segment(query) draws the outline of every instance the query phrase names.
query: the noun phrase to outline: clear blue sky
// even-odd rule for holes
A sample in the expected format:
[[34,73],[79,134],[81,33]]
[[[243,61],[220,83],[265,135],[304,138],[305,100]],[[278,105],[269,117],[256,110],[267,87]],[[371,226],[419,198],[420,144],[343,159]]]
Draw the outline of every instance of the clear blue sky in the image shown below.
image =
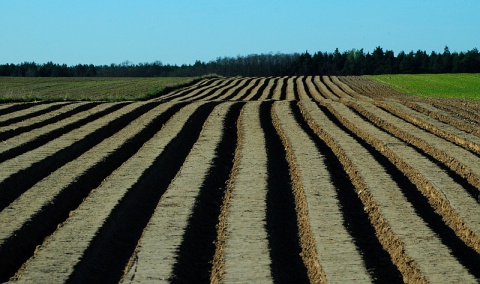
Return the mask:
[[241,1],[215,0],[147,0],[126,1],[122,0],[47,0],[43,1],[13,0],[0,0],[0,64],[30,62],[45,63],[49,61],[71,65],[80,63],[97,65],[123,62],[128,60],[135,64],[159,60],[166,64],[193,64],[195,60],[208,61],[221,57],[264,53],[323,52],[333,52],[337,47],[342,52],[354,48],[372,52],[375,47],[379,46],[397,53],[402,50],[406,52],[420,50],[441,52],[446,44],[453,51],[465,51],[480,47],[480,0],[407,0],[403,1],[353,0],[324,1],[320,0],[245,0]]

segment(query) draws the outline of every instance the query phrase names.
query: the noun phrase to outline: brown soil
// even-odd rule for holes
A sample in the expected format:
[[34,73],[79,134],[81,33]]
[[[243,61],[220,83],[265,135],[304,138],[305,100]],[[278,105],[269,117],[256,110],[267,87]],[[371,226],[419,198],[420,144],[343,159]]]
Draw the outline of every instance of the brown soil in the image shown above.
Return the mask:
[[143,282],[148,281],[193,282],[372,282],[385,283],[406,282],[471,283],[480,281],[480,124],[480,103],[462,100],[413,98],[364,77],[301,76],[268,78],[213,78],[143,103],[34,103],[0,104],[0,281],[54,282]]

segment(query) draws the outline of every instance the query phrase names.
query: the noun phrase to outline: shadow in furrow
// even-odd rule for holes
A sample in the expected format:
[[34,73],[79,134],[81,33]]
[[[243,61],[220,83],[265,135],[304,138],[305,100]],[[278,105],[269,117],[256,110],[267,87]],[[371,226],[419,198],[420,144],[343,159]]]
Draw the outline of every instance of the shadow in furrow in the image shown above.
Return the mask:
[[105,223],[91,242],[79,263],[75,266],[74,271],[69,278],[69,283],[90,283],[94,282],[107,283],[117,283],[123,275],[124,270],[137,245],[143,231],[147,225],[161,197],[180,168],[200,134],[204,123],[216,104],[211,102],[199,107],[189,119],[180,132],[165,148],[152,164],[142,175],[136,184],[132,186],[115,207]]
[[22,133],[30,131],[34,129],[40,128],[44,126],[58,122],[71,116],[82,112],[90,109],[98,105],[100,103],[88,103],[66,112],[60,114],[55,116],[33,124],[27,126],[19,127],[5,131],[0,133],[0,141],[3,141],[9,139]]
[[226,116],[223,127],[223,132],[221,141],[217,146],[215,152],[215,157],[198,195],[181,244],[178,251],[177,261],[173,269],[173,277],[169,280],[174,283],[187,282],[194,283],[208,283],[210,280],[210,272],[212,269],[212,262],[216,247],[214,242],[217,236],[216,227],[220,213],[224,195],[233,165],[235,151],[237,143],[237,129],[236,124],[244,103],[237,103],[231,107]]
[[261,78],[257,78],[254,80],[256,80],[253,85],[246,90],[244,95],[237,100],[245,100],[245,98],[249,96],[253,89],[258,86],[261,80]]
[[[398,110],[401,112],[399,113],[395,113],[387,108],[381,105],[376,105],[376,107],[389,114],[420,130],[424,132],[435,136],[454,145],[467,151],[478,158],[480,158],[480,154],[479,154],[474,151],[456,143],[444,137],[439,133],[434,130],[429,130],[425,129],[420,125],[418,125],[408,120],[408,115],[414,117],[414,116],[407,113],[402,110]],[[426,124],[429,125],[430,123],[424,121],[423,119],[419,118],[419,120],[420,120]],[[456,137],[457,138],[463,139],[462,138],[454,134],[452,135]],[[455,141],[457,140],[455,139],[451,139]],[[440,130],[441,132],[441,127]]]
[[434,231],[440,238],[443,244],[450,248],[451,252],[460,263],[473,275],[480,280],[480,255],[475,250],[464,243],[447,224],[443,221],[441,216],[436,213],[433,207],[429,204],[428,200],[410,181],[401,171],[384,156],[377,152],[371,145],[365,146],[372,155],[386,170],[388,174],[392,176],[394,181],[399,185],[404,195],[414,208],[417,215],[421,217],[432,231]]
[[[375,234],[375,230],[369,220],[368,215],[364,210],[363,204],[355,191],[355,189],[341,163],[334,153],[323,140],[319,138],[304,120],[297,104],[292,104],[292,110],[297,122],[309,136],[315,144],[319,152],[325,156],[325,162],[330,175],[331,182],[337,190],[337,195],[344,220],[343,224],[353,239],[358,250],[360,251],[367,270],[370,274],[375,283],[402,283],[402,275],[392,261],[389,254],[383,248]],[[334,122],[339,122],[330,117]]]
[[119,167],[132,156],[142,147],[144,143],[153,137],[161,128],[184,104],[179,103],[173,106],[159,115],[147,125],[137,134],[132,138],[128,140],[104,159],[81,175],[72,183],[60,192],[49,204],[45,206],[17,231],[15,232],[14,236],[3,243],[0,252],[0,267],[2,267],[0,275],[0,281],[7,281],[21,266],[28,258],[32,256],[37,245],[40,245],[45,238],[56,230],[58,225],[67,219],[70,212],[79,206],[83,200],[93,189],[98,187],[113,171]]
[[293,91],[294,99],[296,100],[300,100],[300,97],[299,97],[297,81],[298,77],[294,77],[293,82]]
[[428,159],[433,163],[434,163],[444,172],[465,190],[472,198],[476,200],[476,202],[480,204],[480,192],[478,188],[471,184],[470,184],[466,178],[464,178],[456,172],[451,169],[441,162],[440,162],[429,155],[428,155],[419,149],[412,145],[410,146],[413,146],[416,151],[423,156]]
[[215,96],[210,99],[211,100],[220,100],[224,101],[225,100],[221,97],[223,96],[230,90],[236,87],[236,85],[229,85],[235,80],[231,80],[228,85],[227,85]]
[[295,202],[291,182],[288,163],[286,159],[286,153],[280,137],[276,131],[272,121],[271,112],[273,101],[261,104],[260,111],[261,126],[265,134],[267,157],[268,184],[267,201],[266,226],[270,250],[271,266],[272,275],[275,282],[280,283],[309,283],[307,271],[300,254],[301,250],[297,217],[295,207]]
[[125,106],[128,103],[123,103],[119,104],[115,104],[110,107],[81,119],[65,125],[61,128],[55,129],[49,132],[39,136],[32,140],[2,153],[0,153],[0,162],[3,162],[25,153],[46,144],[51,141],[69,132],[95,120],[100,118]]
[[82,154],[96,145],[105,139],[111,136],[122,129],[132,121],[153,108],[160,103],[148,103],[137,108],[132,111],[121,116],[102,127],[85,136],[84,138],[58,151],[54,154],[46,158],[31,165],[27,168],[20,171],[12,175],[0,183],[1,192],[0,193],[0,211],[4,209],[24,192],[51,173],[67,163],[77,158]]
[[457,260],[473,275],[477,278],[480,278],[480,269],[479,271],[480,255],[474,249],[466,245],[442,219],[442,217],[436,213],[434,208],[429,204],[428,200],[408,178],[408,177],[383,155],[372,146],[345,127],[340,123],[334,115],[324,108],[326,115],[367,150],[372,157],[380,164],[391,177],[401,190],[407,201],[411,203],[417,215],[420,216],[427,225],[440,239],[443,244],[448,247]]
[[3,109],[2,111],[1,109],[0,115],[4,115],[16,112],[22,110],[27,109],[31,107],[38,106],[36,105],[51,103],[49,102],[33,102],[29,103],[18,103],[11,106]]
[[266,78],[264,82],[260,87],[256,93],[256,94],[253,95],[250,100],[252,101],[256,101],[260,98],[267,86],[269,82],[270,79],[271,81],[271,78]]
[[278,82],[281,79],[278,77],[276,77],[273,79],[274,81],[271,88],[270,89],[268,94],[266,98],[266,100],[273,100],[274,94],[274,92],[277,86]]
[[[327,98],[321,91],[319,87],[315,81],[315,77],[317,76],[312,76],[311,79],[312,84],[315,90],[321,97],[325,99]],[[314,99],[312,95],[312,100],[313,98],[316,102],[317,100],[318,99]]]
[[249,84],[254,78],[249,78],[245,80],[244,81],[240,86],[239,86],[228,96],[223,99],[226,101],[231,100],[236,96],[237,96],[239,92]]
[[303,88],[304,86],[305,93],[308,98],[313,101],[314,99],[307,84],[307,81],[306,81],[309,76],[304,76],[302,80]]
[[280,100],[286,100],[287,95],[287,91],[288,77],[284,77],[286,78],[283,78],[283,80],[281,88]]
[[[442,162],[436,159],[426,152],[420,148],[414,145],[409,143],[408,145],[414,149],[418,153],[428,160],[436,165],[446,173],[457,183],[462,186],[467,193],[480,204],[480,193],[478,189],[474,185],[470,184],[466,178],[464,178],[459,174],[450,168]],[[363,119],[369,122],[369,119],[362,114],[353,107],[348,108]],[[379,127],[373,123],[371,124],[382,131],[385,131]],[[404,141],[401,137],[397,137],[397,139]]]
[[323,77],[324,76],[320,76],[320,80],[321,82],[325,87],[332,95],[333,96],[339,99],[341,98],[337,93],[332,90],[330,86],[326,83]]
[[203,94],[192,100],[196,101],[200,101],[212,95],[217,91],[223,88],[225,89],[229,89],[228,85],[235,79],[231,79],[223,82],[218,86],[217,86],[204,91],[206,92],[202,92]]
[[27,113],[27,114],[17,117],[16,117],[3,121],[0,122],[0,127],[7,126],[21,121],[48,113],[59,109],[66,105],[67,104],[55,104],[57,105],[52,105],[44,109]]
[[[188,87],[184,90],[180,91],[177,93],[171,96],[164,98],[161,97],[159,98],[161,102],[167,102],[177,98],[179,98],[185,95],[188,95],[189,92],[192,92],[192,89],[188,89]],[[210,86],[214,84],[214,82],[218,81],[220,79],[212,79],[205,82],[196,88],[196,89]],[[206,90],[208,89],[207,87]]]

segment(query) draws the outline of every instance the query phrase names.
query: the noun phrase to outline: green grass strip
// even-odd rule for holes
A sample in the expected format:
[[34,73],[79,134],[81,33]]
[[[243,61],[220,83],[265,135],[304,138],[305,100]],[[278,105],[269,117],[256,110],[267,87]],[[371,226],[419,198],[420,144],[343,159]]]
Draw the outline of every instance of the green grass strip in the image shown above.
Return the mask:
[[424,97],[445,98],[454,98],[474,100],[480,100],[480,73],[473,74],[418,74],[412,75],[408,74],[394,75],[380,75],[368,76],[368,77],[386,85],[390,86],[397,90],[409,95]]

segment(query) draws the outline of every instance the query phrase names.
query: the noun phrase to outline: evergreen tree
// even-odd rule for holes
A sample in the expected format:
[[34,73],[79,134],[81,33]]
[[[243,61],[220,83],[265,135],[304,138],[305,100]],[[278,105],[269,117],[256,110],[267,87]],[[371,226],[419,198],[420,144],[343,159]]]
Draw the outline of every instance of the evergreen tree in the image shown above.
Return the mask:
[[50,61],[44,64],[38,64],[34,62],[24,62],[20,64],[8,64],[0,65],[0,76],[23,76],[66,77],[70,76],[81,77],[89,77],[93,76],[108,77],[134,76],[138,77],[167,76],[199,76],[207,74],[216,74],[226,76],[270,76],[303,75],[348,75],[414,73],[480,72],[480,55],[477,47],[465,53],[450,52],[449,47],[445,46],[443,53],[432,52],[428,54],[424,51],[419,50],[415,52],[411,51],[407,54],[403,51],[399,52],[397,56],[390,50],[384,51],[382,47],[378,46],[371,53],[353,49],[342,53],[336,48],[334,52],[317,52],[312,55],[307,51],[301,54],[255,54],[244,56],[218,58],[208,63],[197,61],[192,65],[165,65],[161,62],[132,64],[129,60],[118,64],[96,66],[92,64],[78,64],[74,66],[56,64]]

